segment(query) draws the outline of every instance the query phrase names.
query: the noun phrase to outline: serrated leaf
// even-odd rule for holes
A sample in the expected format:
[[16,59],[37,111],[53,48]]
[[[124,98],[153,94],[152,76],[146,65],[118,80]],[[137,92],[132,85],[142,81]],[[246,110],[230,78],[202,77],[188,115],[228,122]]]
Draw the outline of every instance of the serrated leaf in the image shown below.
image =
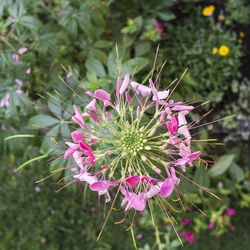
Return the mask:
[[51,116],[47,115],[37,115],[33,117],[29,120],[29,125],[32,126],[32,124],[44,127],[49,127],[55,124],[60,123],[61,122],[57,119]]
[[216,163],[208,172],[210,177],[216,177],[220,175],[221,175],[226,172],[231,165],[235,157],[235,155],[233,154],[231,155],[224,155],[220,157]]

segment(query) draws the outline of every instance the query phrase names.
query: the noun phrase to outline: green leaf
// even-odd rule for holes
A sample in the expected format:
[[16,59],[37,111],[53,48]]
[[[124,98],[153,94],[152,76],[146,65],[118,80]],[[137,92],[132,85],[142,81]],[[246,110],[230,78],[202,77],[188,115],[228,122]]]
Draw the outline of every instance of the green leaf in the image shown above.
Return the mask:
[[32,124],[44,127],[49,127],[55,124],[59,123],[61,122],[57,119],[48,115],[37,115],[33,117],[29,120],[29,125],[32,126]]
[[21,24],[26,27],[32,29],[38,29],[40,25],[39,21],[35,18],[31,16],[22,16],[20,19],[20,24]]
[[160,18],[164,21],[169,21],[175,19],[175,17],[176,17],[174,13],[168,10],[163,11],[165,12],[158,12],[157,14],[159,18]]
[[135,49],[136,57],[142,56],[146,54],[146,53],[150,51],[151,47],[151,46],[150,42],[146,41],[141,41],[143,42],[139,42],[136,46]]
[[232,163],[232,165],[229,170],[229,171],[231,178],[237,182],[239,182],[243,180],[244,178],[244,173],[242,169],[235,163]]
[[100,40],[94,43],[94,47],[97,48],[101,49],[104,48],[108,48],[112,46],[114,44],[112,42],[104,40]]
[[195,182],[203,186],[208,187],[209,187],[210,181],[208,174],[208,171],[203,167],[198,167],[195,172],[194,179]]
[[121,72],[122,75],[127,73],[131,74],[135,73],[136,74],[144,68],[149,62],[147,58],[137,57],[139,58],[135,58],[128,61],[122,65]]
[[[116,50],[114,47],[113,49],[110,53],[108,57],[108,71],[110,76],[116,76],[117,70],[117,59]],[[123,60],[125,56],[125,48],[121,46],[118,47],[119,53],[119,59],[120,65]]]
[[212,177],[216,177],[223,174],[225,172],[226,172],[231,165],[235,157],[235,155],[233,154],[231,155],[224,155],[219,158],[217,162],[208,172],[211,178]]
[[97,76],[94,70],[90,69],[89,69],[86,74],[86,76],[88,80],[88,81],[92,82],[96,82],[97,80]]
[[86,61],[86,68],[89,70],[93,70],[96,74],[97,76],[102,77],[106,75],[106,74],[103,64],[98,60],[94,58],[91,58]]

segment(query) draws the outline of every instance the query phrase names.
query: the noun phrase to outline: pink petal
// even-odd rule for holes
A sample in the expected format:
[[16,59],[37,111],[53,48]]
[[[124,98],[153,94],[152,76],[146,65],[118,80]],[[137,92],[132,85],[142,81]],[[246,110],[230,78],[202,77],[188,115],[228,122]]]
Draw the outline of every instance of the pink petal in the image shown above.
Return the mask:
[[31,68],[28,68],[25,73],[28,74],[32,73],[31,72]]
[[85,142],[81,141],[79,144],[80,145],[80,149],[83,151],[88,151],[92,152],[93,151],[91,147]]
[[172,108],[173,111],[189,111],[194,109],[194,107],[193,106],[189,106],[179,105]]
[[72,138],[75,143],[77,143],[81,141],[84,137],[83,133],[80,131],[75,131],[71,133]]
[[110,93],[109,95],[106,91],[99,89],[100,90],[96,90],[94,93],[95,98],[103,101],[109,101],[110,99]]
[[15,79],[15,82],[20,86],[24,85],[23,84],[22,80],[19,79]]
[[144,99],[144,97],[149,95],[151,93],[151,89],[148,87],[141,84],[138,85],[138,90],[143,97]]
[[[165,91],[161,91],[157,92],[157,95],[158,99],[162,100],[167,98],[169,94],[169,90]],[[156,95],[154,95],[152,100],[156,101],[157,100],[155,96]]]
[[124,93],[129,83],[129,74],[126,74],[123,82],[120,89],[119,93],[122,94]]
[[174,188],[174,183],[172,179],[168,178],[163,182],[163,183],[160,190],[160,194],[162,197],[166,197],[170,196]]
[[197,151],[193,153],[188,157],[189,159],[189,163],[191,160],[191,162],[198,158],[200,156],[201,152],[199,151]]
[[138,183],[140,179],[140,177],[138,176],[132,176],[127,178],[126,177],[125,182],[129,184],[133,187],[137,187],[136,186]]
[[20,48],[18,51],[19,54],[21,55],[28,51],[28,49],[26,48]]
[[96,99],[93,99],[86,107],[86,109],[96,111]]

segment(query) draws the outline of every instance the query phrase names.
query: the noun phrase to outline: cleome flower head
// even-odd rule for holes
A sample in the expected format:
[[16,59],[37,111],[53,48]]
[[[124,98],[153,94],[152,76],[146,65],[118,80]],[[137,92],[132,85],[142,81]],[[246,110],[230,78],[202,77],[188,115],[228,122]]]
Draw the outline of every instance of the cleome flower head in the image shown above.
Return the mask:
[[123,198],[121,205],[127,211],[133,209],[137,211],[143,211],[150,203],[150,199],[156,199],[160,201],[170,196],[173,192],[178,193],[176,189],[181,180],[176,176],[181,175],[199,159],[201,152],[193,149],[191,136],[186,118],[194,108],[193,106],[171,100],[171,94],[169,89],[163,90],[158,90],[159,81],[157,77],[154,81],[151,77],[146,85],[133,81],[128,73],[122,80],[118,75],[116,91],[113,96],[102,89],[92,92],[86,89],[85,93],[88,100],[83,111],[77,106],[73,106],[75,114],[71,116],[76,128],[71,134],[72,141],[66,141],[66,149],[64,153],[64,159],[73,158],[78,169],[77,173],[73,176],[75,181],[89,184],[89,188],[100,196],[105,196],[105,203],[111,202],[110,190],[115,189],[116,193],[113,204],[119,193]]

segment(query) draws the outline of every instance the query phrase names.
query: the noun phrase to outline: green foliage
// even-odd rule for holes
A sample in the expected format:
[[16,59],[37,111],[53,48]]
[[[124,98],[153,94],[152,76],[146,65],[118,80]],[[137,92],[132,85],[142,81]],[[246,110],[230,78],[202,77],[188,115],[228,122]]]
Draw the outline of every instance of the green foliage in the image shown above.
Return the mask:
[[[0,208],[1,218],[0,249],[26,249],[31,247],[35,249],[82,249],[83,245],[88,249],[133,249],[132,241],[127,233],[115,228],[113,224],[108,224],[105,235],[99,243],[94,243],[103,220],[89,209],[97,205],[92,202],[96,197],[82,200],[78,186],[74,185],[55,196],[55,186],[47,183],[56,182],[65,175],[72,175],[69,169],[52,177],[50,182],[39,184],[42,190],[39,194],[34,191],[34,181],[47,176],[49,172],[70,165],[70,161],[54,161],[49,167],[47,162],[32,161],[56,149],[54,137],[70,137],[70,125],[73,103],[82,108],[82,101],[78,98],[87,86],[92,91],[102,88],[111,93],[117,77],[117,57],[115,44],[118,44],[121,77],[128,73],[136,79],[147,79],[145,73],[152,65],[157,45],[161,44],[156,67],[157,72],[166,59],[167,63],[161,75],[161,83],[166,87],[188,67],[189,70],[173,95],[178,99],[193,100],[210,99],[213,106],[217,105],[217,117],[236,114],[236,119],[226,119],[222,123],[227,134],[226,141],[249,140],[248,118],[249,114],[249,79],[242,76],[239,70],[246,50],[238,40],[235,24],[249,24],[249,7],[246,0],[235,1],[229,0],[222,7],[216,6],[216,12],[225,15],[225,21],[218,21],[215,15],[208,17],[202,16],[203,3],[199,0],[166,1],[120,0],[122,1],[82,0],[70,1],[66,0],[44,1],[22,0],[0,0],[0,69],[0,122],[1,126],[0,137],[1,166],[1,200],[5,201]],[[193,184],[182,178],[180,187],[190,199],[212,219],[218,224],[212,233],[220,235],[226,231],[219,226],[223,224],[221,216],[225,215],[225,210],[237,196],[239,206],[248,208],[250,204],[249,194],[250,187],[246,148],[242,144],[230,151],[226,147],[223,153],[201,144],[196,147],[216,156],[216,163],[206,169],[204,165],[194,166],[187,176],[200,185],[213,189],[214,194],[224,199],[222,203]],[[135,235],[142,232],[143,238],[137,240],[139,249],[152,249],[161,246],[164,249],[178,249],[180,244],[161,211],[157,211],[155,219],[159,228],[160,245],[153,234],[150,213],[146,210],[135,229]],[[188,230],[198,233],[206,229],[210,221],[197,211],[183,214],[176,214],[169,208],[179,222],[187,216],[193,220]],[[22,137],[8,140],[3,143],[4,138],[17,134],[35,134],[35,138],[26,138]],[[214,47],[218,49],[225,44],[229,49],[229,53],[224,56],[213,52]],[[16,174],[11,170],[25,163],[30,165]],[[68,83],[77,92],[72,92],[58,77],[58,75]],[[120,221],[120,217],[112,212],[111,221]],[[231,220],[227,217],[224,228],[231,226]],[[185,207],[191,208],[190,201],[183,199]],[[209,132],[205,132],[199,139],[207,139]],[[177,230],[187,230],[183,225],[178,225]],[[28,48],[24,54],[18,51],[22,48]],[[19,86],[16,79],[22,80],[23,85]],[[176,209],[180,208],[174,203],[170,203]],[[54,215],[50,214],[51,209],[56,210]],[[203,109],[208,109],[209,105],[203,105]],[[125,230],[130,225],[122,225]],[[56,150],[58,155],[64,152]],[[197,111],[195,118],[200,115]]]

